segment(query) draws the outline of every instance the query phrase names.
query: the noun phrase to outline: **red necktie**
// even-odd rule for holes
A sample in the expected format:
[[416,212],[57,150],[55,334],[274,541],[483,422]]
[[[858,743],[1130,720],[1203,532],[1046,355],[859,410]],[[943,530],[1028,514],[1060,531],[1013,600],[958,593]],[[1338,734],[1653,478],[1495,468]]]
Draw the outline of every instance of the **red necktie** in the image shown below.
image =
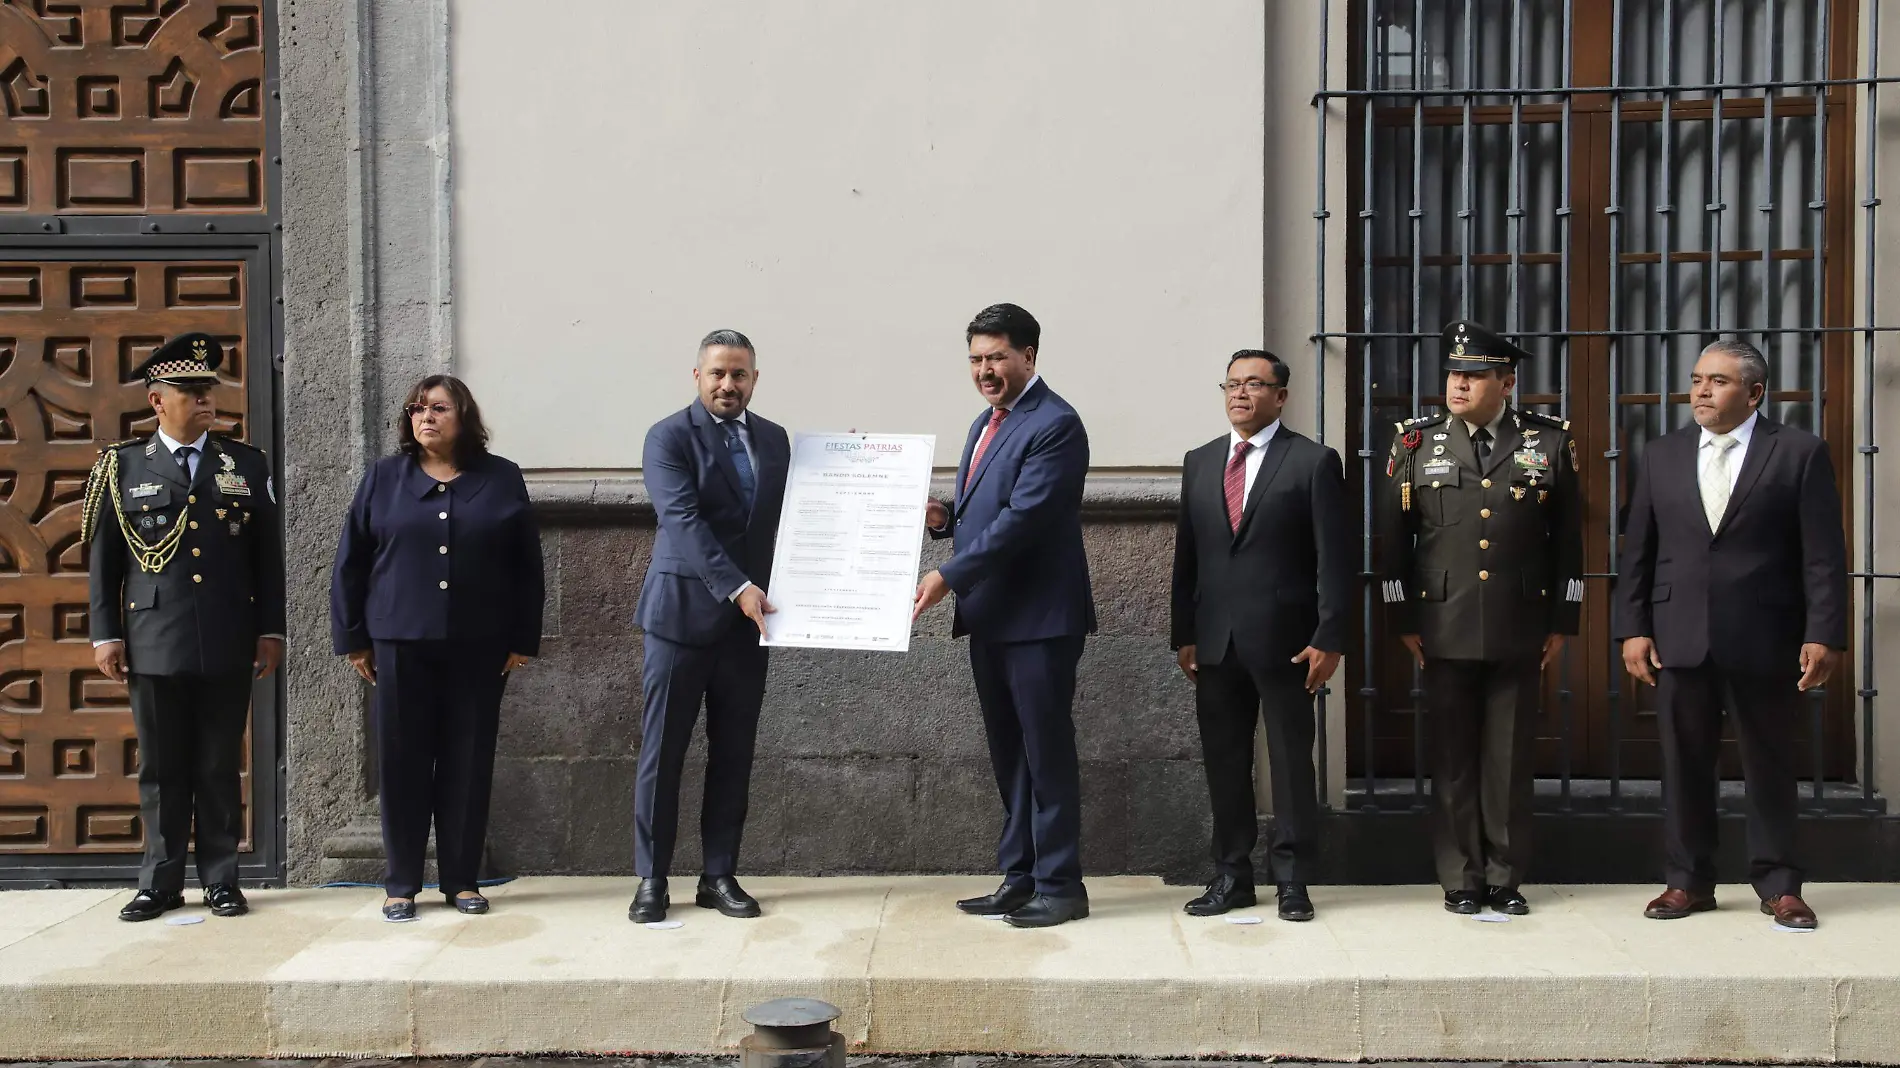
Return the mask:
[[964,486],[966,490],[974,477],[988,445],[1009,413],[1009,409],[995,408],[987,425],[975,448],[966,476]]
[[1237,533],[1243,512],[1246,468],[1246,456],[1252,447],[1251,442],[1243,440],[1235,445],[1233,455],[1225,470],[1224,481],[1224,496],[1231,529]]

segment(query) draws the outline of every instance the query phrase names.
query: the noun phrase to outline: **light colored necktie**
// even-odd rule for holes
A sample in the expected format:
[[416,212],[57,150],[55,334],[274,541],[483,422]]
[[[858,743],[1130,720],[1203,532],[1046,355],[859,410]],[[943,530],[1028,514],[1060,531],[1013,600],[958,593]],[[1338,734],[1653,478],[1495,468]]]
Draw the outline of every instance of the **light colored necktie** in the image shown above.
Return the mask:
[[1710,439],[1708,446],[1714,450],[1714,455],[1703,472],[1700,481],[1700,492],[1707,522],[1712,533],[1718,530],[1731,496],[1731,485],[1729,453],[1738,442],[1731,435],[1717,434]]

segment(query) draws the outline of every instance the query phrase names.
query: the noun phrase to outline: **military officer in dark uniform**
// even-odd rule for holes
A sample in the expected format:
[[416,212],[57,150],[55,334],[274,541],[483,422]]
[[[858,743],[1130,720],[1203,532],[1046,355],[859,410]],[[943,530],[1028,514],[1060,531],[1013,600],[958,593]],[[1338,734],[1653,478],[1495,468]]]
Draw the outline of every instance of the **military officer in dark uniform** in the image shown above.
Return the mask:
[[215,415],[211,394],[224,353],[216,338],[191,332],[160,346],[141,367],[158,420],[157,432],[103,449],[88,482],[81,536],[90,543],[90,629],[96,663],[104,675],[127,686],[138,739],[141,818],[146,843],[138,893],[119,913],[125,921],[149,920],[182,905],[187,851],[195,830],[197,870],[205,902],[217,916],[238,916],[249,910],[237,884],[242,808],[239,770],[253,681],[274,671],[281,661],[285,628],[285,581],[280,521],[268,457],[250,444],[208,434]]
[[1446,412],[1397,425],[1382,499],[1383,595],[1391,625],[1422,667],[1431,720],[1436,864],[1448,911],[1474,915],[1486,906],[1520,916],[1530,911],[1519,888],[1528,862],[1535,726],[1540,694],[1540,671],[1558,656],[1565,636],[1577,634],[1583,593],[1580,491],[1574,442],[1564,421],[1509,407],[1517,362],[1530,354],[1473,321],[1454,321],[1444,331]]

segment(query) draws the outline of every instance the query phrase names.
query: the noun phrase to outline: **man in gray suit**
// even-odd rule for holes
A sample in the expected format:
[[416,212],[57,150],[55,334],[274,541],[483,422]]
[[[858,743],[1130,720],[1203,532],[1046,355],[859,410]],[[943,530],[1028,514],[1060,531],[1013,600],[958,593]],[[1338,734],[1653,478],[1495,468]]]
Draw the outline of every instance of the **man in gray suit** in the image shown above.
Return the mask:
[[124,921],[150,920],[182,905],[187,851],[195,833],[198,872],[205,902],[216,916],[238,916],[249,908],[237,885],[243,804],[239,767],[253,684],[281,663],[285,625],[285,580],[280,518],[268,457],[254,446],[208,433],[216,415],[211,395],[224,352],[216,338],[191,332],[160,346],[141,367],[158,420],[157,432],[103,449],[88,482],[81,537],[90,543],[90,630],[98,670],[127,687],[139,745],[141,820],[146,840],[139,892],[119,913]]

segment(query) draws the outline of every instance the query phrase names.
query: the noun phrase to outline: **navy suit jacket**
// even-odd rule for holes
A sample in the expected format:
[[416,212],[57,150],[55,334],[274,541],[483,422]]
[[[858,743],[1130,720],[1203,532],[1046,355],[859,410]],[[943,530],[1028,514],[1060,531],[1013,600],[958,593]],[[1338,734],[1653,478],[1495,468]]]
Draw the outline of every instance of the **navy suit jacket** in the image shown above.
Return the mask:
[[748,581],[764,590],[769,580],[790,457],[789,439],[783,428],[749,411],[746,416],[754,452],[755,503],[748,514],[723,430],[698,400],[654,425],[645,439],[642,474],[657,515],[658,531],[637,612],[637,625],[656,636],[680,644],[706,646],[724,639],[734,627],[753,625],[728,598]]
[[950,531],[934,535],[955,537],[953,557],[939,570],[957,597],[952,636],[970,634],[987,641],[1018,642],[1084,635],[1095,631],[1096,621],[1079,513],[1089,462],[1088,436],[1076,411],[1039,379],[1022,395],[989,444],[973,478],[968,477],[972,453],[991,416],[987,409],[972,423],[961,457]]
[[331,593],[333,651],[342,654],[368,648],[376,641],[445,640],[503,643],[509,653],[538,656],[545,594],[539,531],[521,469],[502,457],[486,453],[448,484],[437,483],[411,456],[400,454],[379,459],[361,480],[336,553]]

